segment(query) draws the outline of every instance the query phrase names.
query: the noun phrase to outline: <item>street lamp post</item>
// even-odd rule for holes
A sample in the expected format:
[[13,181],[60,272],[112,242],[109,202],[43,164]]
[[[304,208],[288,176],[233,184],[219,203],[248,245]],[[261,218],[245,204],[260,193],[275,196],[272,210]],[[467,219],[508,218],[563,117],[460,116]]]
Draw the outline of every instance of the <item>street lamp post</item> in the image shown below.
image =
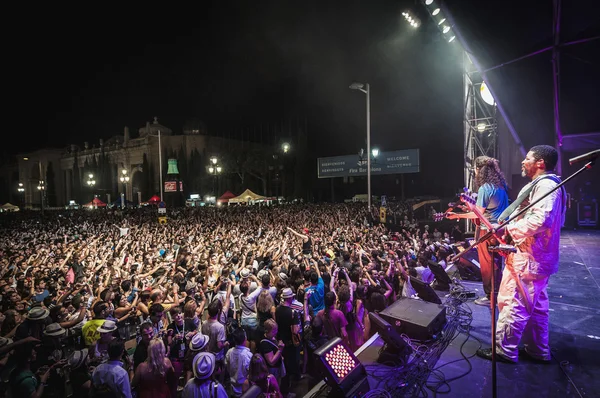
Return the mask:
[[43,216],[44,214],[44,197],[46,186],[45,188],[45,183],[43,180],[39,180],[39,184],[38,184],[37,188],[40,192],[41,202],[41,210]]
[[161,202],[163,202],[163,190],[162,169],[162,159],[161,138],[161,133],[159,129],[157,135],[149,134],[149,136],[154,137],[158,137],[159,155],[159,174],[160,194]]
[[214,156],[210,158],[211,165],[209,166],[208,170],[211,175],[213,175],[213,194],[216,199],[216,190],[215,186],[217,175],[221,173],[222,171],[222,167],[216,163],[218,163],[218,158]]
[[24,184],[20,182],[19,181],[17,190],[21,196],[21,206],[24,206],[25,204],[24,193],[25,191]]
[[120,180],[123,184],[124,188],[124,193],[121,194],[121,198],[122,208],[123,210],[125,207],[125,194],[127,187],[127,182],[128,184],[130,178],[127,174],[127,170],[125,169],[122,170],[122,176],[121,174]]
[[367,150],[367,170],[368,200],[369,214],[371,211],[371,160],[370,129],[370,86],[368,83],[364,84],[355,82],[350,85],[350,89],[357,90],[361,91],[366,94],[366,118]]
[[[92,195],[93,193],[93,187],[95,186],[96,182],[93,177],[94,177],[92,173],[91,172],[88,176],[87,184],[90,188],[92,191]],[[95,196],[93,194],[92,204],[96,207],[93,201],[95,198]]]

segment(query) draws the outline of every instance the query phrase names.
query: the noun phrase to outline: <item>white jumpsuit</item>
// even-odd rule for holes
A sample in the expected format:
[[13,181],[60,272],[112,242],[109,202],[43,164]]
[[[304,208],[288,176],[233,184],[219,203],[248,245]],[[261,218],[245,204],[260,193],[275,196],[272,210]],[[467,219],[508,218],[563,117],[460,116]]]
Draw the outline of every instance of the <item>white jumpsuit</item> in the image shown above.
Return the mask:
[[[558,189],[517,219],[509,224],[506,229],[511,236],[517,249],[517,253],[511,253],[507,258],[498,295],[499,318],[497,323],[496,342],[498,352],[514,361],[518,361],[518,345],[522,339],[528,353],[533,357],[544,360],[550,360],[549,335],[549,304],[547,289],[549,276],[558,272],[560,231],[564,221],[564,208],[566,198],[562,189]],[[542,175],[529,196],[515,212],[517,212],[556,186],[557,182]],[[521,192],[525,191],[536,179],[524,187]]]

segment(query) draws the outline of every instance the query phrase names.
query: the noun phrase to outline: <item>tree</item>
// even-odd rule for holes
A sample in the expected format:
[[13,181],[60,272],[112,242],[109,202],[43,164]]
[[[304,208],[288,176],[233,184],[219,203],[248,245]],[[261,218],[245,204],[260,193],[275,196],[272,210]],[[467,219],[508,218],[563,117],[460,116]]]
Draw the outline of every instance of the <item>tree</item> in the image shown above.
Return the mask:
[[50,161],[48,164],[46,172],[46,195],[47,205],[51,207],[57,206],[57,199],[55,181],[55,174],[53,168],[53,163]]
[[250,176],[259,181],[262,188],[262,194],[267,195],[267,187],[269,167],[272,157],[270,153],[267,153],[263,150],[255,148],[238,148],[231,149],[224,157],[224,164],[225,172],[235,174],[239,179],[243,188],[248,186],[247,176]]

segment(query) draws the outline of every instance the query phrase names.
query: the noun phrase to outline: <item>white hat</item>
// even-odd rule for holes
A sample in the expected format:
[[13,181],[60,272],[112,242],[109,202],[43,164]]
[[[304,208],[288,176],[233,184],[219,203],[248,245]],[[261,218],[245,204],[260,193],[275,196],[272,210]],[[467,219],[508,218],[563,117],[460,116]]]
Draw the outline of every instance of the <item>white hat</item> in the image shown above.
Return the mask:
[[193,372],[196,379],[203,380],[211,376],[215,369],[215,365],[216,359],[213,353],[206,352],[202,352],[197,354],[194,358],[193,363]]
[[61,336],[66,333],[65,329],[61,327],[59,323],[51,323],[45,327],[43,334],[47,336]]
[[75,351],[68,357],[68,364],[70,365],[71,369],[76,369],[80,367],[84,362],[88,355],[88,350],[89,349],[85,348],[84,349]]
[[44,319],[49,315],[49,311],[47,309],[40,307],[34,307],[29,311],[27,315],[27,319],[34,320],[39,320]]
[[189,344],[189,347],[191,350],[198,351],[202,350],[208,343],[209,341],[209,336],[205,335],[200,332],[199,332],[193,336]]
[[246,269],[242,269],[240,273],[240,277],[243,279],[248,278],[250,276],[250,272],[249,270],[245,268]]
[[284,299],[286,299],[294,297],[294,294],[291,288],[285,288],[282,290],[281,297]]
[[288,275],[286,273],[282,272],[279,273],[279,278],[284,281],[288,279]]
[[117,329],[116,323],[114,321],[106,320],[104,322],[97,330],[100,333],[110,333],[116,331]]

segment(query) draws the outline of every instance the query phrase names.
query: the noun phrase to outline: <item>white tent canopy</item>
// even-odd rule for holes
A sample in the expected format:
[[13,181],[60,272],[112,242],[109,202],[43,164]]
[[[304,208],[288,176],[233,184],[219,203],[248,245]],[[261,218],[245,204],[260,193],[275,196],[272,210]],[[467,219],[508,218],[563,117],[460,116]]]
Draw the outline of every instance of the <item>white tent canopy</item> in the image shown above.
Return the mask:
[[1,206],[2,211],[18,211],[20,210],[18,206],[12,204],[7,202],[7,203]]
[[229,203],[245,203],[265,200],[267,198],[264,196],[262,196],[255,193],[248,189],[246,189],[243,193],[236,197],[229,199]]

